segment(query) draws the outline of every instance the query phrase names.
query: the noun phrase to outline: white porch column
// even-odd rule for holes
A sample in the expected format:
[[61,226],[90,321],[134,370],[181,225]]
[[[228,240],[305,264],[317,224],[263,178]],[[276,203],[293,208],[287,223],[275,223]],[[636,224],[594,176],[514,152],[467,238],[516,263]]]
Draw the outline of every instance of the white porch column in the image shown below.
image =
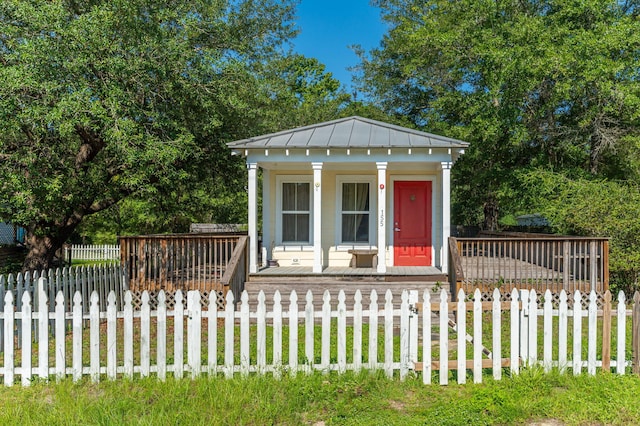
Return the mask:
[[448,251],[449,249],[448,240],[451,233],[450,194],[451,187],[450,182],[450,174],[452,163],[450,162],[441,162],[442,182],[442,239],[441,262],[441,269],[444,274],[448,274],[448,259],[449,255]]
[[257,273],[258,253],[257,212],[257,163],[247,163],[248,171],[248,225],[249,247],[249,273]]
[[321,273],[323,268],[322,255],[322,228],[321,213],[322,171],[323,162],[312,162],[313,174],[313,250],[314,256],[313,269],[313,273]]
[[378,231],[377,236],[377,244],[378,256],[377,273],[386,273],[386,227],[387,219],[385,211],[386,207],[386,173],[388,162],[377,162],[378,178],[378,187],[377,191],[378,197],[377,202],[378,208],[377,223],[376,227]]
[[262,168],[262,242],[262,266],[267,267],[267,260],[272,259],[272,254],[270,251],[272,246],[271,243],[273,239],[270,226],[271,222],[271,207],[270,198],[271,190],[270,172],[268,169]]

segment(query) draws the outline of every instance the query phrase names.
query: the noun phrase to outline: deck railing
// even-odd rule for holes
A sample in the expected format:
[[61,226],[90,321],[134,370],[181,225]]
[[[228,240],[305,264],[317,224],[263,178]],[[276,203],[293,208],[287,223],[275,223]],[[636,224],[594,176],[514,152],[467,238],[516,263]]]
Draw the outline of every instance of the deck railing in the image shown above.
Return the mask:
[[222,280],[231,261],[234,251],[244,237],[239,235],[181,234],[167,235],[135,236],[120,237],[121,262],[125,267],[129,281],[129,288],[133,291],[155,291],[160,290],[173,291],[179,289],[184,291],[190,290],[227,292]]
[[244,285],[248,278],[248,236],[241,236],[233,252],[225,272],[221,279],[222,285],[231,290],[235,294],[241,294],[244,289]]
[[497,288],[503,291],[509,291],[515,288],[527,288],[542,291],[549,289],[556,294],[563,290],[572,292],[576,290],[603,292],[609,288],[608,253],[608,239],[602,238],[571,237],[547,235],[526,234],[526,236],[510,236],[479,238],[451,238],[450,247],[452,269],[452,289],[470,292],[477,288],[487,292]]

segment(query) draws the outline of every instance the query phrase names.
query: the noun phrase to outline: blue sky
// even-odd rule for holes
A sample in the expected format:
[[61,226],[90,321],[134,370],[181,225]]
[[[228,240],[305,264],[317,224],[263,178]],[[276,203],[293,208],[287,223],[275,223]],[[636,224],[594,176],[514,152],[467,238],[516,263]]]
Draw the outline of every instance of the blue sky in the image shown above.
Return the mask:
[[297,10],[297,22],[300,32],[297,38],[293,40],[295,51],[309,57],[316,57],[346,88],[348,93],[351,93],[351,73],[345,68],[357,65],[359,60],[349,46],[359,44],[367,51],[379,45],[386,28],[385,24],[380,20],[380,9],[369,5],[369,0],[301,0]]

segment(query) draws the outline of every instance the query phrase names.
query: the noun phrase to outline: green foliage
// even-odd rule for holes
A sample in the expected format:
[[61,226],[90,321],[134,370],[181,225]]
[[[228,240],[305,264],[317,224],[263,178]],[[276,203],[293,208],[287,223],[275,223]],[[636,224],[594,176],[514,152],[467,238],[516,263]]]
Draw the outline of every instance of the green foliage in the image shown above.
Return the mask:
[[498,214],[506,215],[530,207],[522,204],[523,191],[516,178],[520,170],[531,167],[583,171],[598,176],[619,178],[637,166],[637,158],[631,161],[621,154],[637,143],[640,102],[639,72],[637,65],[640,41],[640,22],[637,18],[638,3],[595,0],[584,2],[549,1],[505,2],[466,0],[450,1],[378,0],[390,28],[380,47],[361,57],[360,89],[369,94],[387,111],[407,115],[414,124],[473,143],[453,170],[453,219],[460,224],[483,224],[487,229],[497,226]]
[[244,167],[241,159],[230,158],[225,142],[281,129],[282,124],[332,116],[346,100],[336,80],[317,61],[299,56],[284,57],[283,46],[294,33],[292,23],[293,3],[270,0],[196,1],[185,2],[137,0],[128,1],[50,2],[37,5],[24,0],[9,0],[0,5],[0,211],[1,218],[26,227],[31,252],[27,262],[30,268],[48,267],[56,250],[88,215],[107,211],[86,229],[115,222],[117,234],[148,230],[167,232],[184,230],[193,219],[236,221],[243,211]]
[[18,258],[10,258],[4,261],[0,265],[0,275],[6,275],[14,273],[21,270],[21,267],[23,262],[22,257]]
[[264,131],[278,131],[335,119],[341,110],[349,102],[350,96],[340,89],[340,82],[333,77],[316,58],[308,58],[298,54],[294,54],[277,61],[273,61],[267,71],[274,77],[270,80],[274,83],[269,88],[277,102],[270,111],[266,111],[270,128]]
[[619,181],[586,179],[582,178],[571,179],[561,174],[539,170],[521,175],[521,179],[530,197],[530,203],[548,219],[557,232],[574,235],[610,237],[610,269],[613,290],[622,290],[631,295],[637,289],[640,276],[640,222],[640,188],[637,183]]

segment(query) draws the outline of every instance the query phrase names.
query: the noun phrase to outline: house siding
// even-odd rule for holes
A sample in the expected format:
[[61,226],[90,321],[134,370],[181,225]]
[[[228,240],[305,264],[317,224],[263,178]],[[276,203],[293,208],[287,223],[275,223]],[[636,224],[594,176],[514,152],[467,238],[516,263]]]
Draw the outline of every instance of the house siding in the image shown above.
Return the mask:
[[[337,222],[340,218],[337,212],[336,199],[337,182],[340,176],[369,177],[377,185],[377,173],[369,167],[361,172],[327,169],[322,170],[322,246],[323,250],[322,261],[324,266],[339,267],[348,267],[352,256],[348,252],[350,247],[346,245],[338,245]],[[442,192],[439,174],[436,170],[425,170],[423,164],[421,170],[411,169],[403,169],[401,165],[396,166],[390,165],[385,185],[388,189],[385,211],[389,212],[386,218],[387,266],[393,266],[393,182],[397,180],[429,180],[433,181],[432,210],[432,257],[434,266],[440,266],[442,253]],[[290,245],[284,246],[277,243],[279,238],[276,234],[279,208],[276,195],[278,182],[283,176],[313,176],[311,169],[299,169],[282,171],[272,170],[268,174],[268,179],[263,180],[263,185],[268,185],[268,204],[271,209],[267,225],[269,230],[265,234],[270,236],[270,241],[263,242],[268,251],[267,257],[278,260],[279,266],[313,266],[313,250],[309,246]],[[377,244],[375,231],[371,240],[373,247]],[[375,200],[372,220],[375,220]]]

